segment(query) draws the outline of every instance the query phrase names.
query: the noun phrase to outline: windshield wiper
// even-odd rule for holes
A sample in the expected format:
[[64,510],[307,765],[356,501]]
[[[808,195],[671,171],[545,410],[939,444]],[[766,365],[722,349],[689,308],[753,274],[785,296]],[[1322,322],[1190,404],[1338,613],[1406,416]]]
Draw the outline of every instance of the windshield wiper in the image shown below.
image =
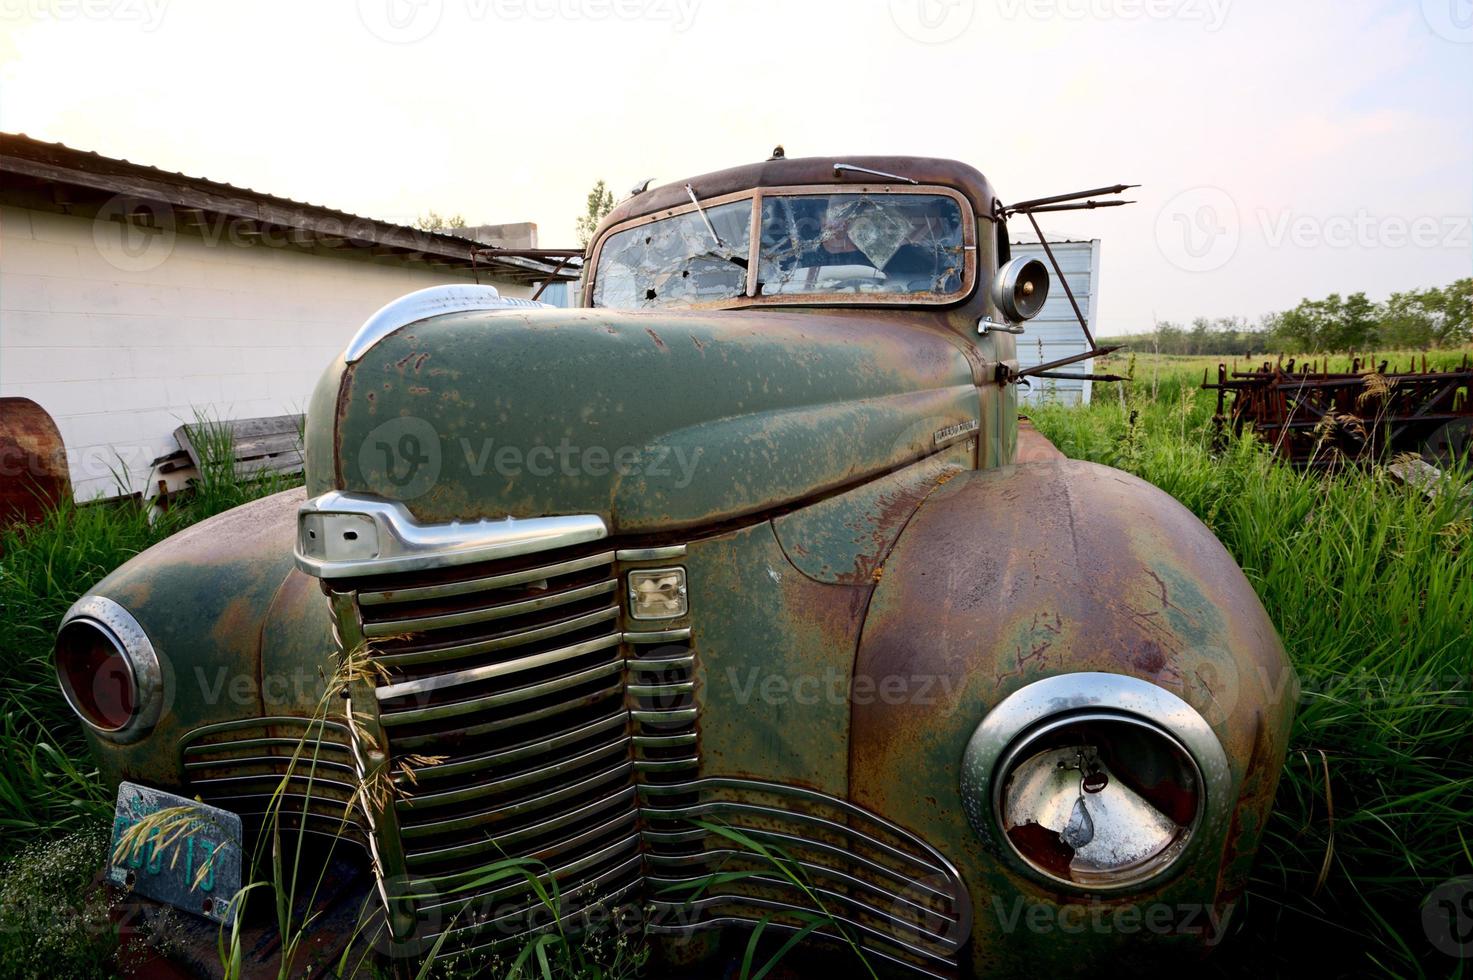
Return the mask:
[[691,200],[703,222],[708,232],[718,248],[726,250],[729,255],[730,251],[724,244],[705,212],[691,184],[687,183],[685,187]]

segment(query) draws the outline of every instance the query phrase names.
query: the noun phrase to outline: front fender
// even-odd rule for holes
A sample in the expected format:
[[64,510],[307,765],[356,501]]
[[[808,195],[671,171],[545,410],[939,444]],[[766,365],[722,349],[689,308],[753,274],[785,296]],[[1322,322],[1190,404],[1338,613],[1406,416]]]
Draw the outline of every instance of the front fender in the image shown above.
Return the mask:
[[180,738],[201,726],[268,715],[310,716],[323,688],[324,671],[330,670],[331,628],[327,605],[315,582],[294,569],[292,552],[297,510],[305,498],[299,489],[268,496],[193,525],[133,558],[98,583],[88,594],[111,598],[132,614],[149,638],[159,658],[165,696],[161,713],[151,732],[124,746],[87,731],[104,779],[112,786],[125,779],[176,790],[186,785],[180,759]]
[[[888,816],[948,850],[967,881],[975,910],[974,961],[978,974],[1025,972],[1036,976],[1054,967],[1075,973],[1091,961],[1114,973],[1136,951],[1158,966],[1163,946],[1194,947],[1220,938],[1221,920],[1245,882],[1282,767],[1298,684],[1274,629],[1250,584],[1220,542],[1188,510],[1159,489],[1120,471],[1080,461],[1063,460],[961,474],[936,490],[909,523],[886,562],[869,610],[856,662],[856,697],[852,708],[851,793],[855,802]],[[1184,699],[1207,720],[1227,755],[1233,812],[1216,839],[1203,843],[1177,875],[1143,893],[1096,897],[1054,888],[1024,874],[981,840],[966,818],[961,786],[963,752],[979,724],[1003,699],[1037,680],[1075,672],[1101,672],[1143,679]],[[1163,906],[1198,909],[1202,928],[1124,929],[1112,916],[1121,905]],[[1163,932],[1158,941],[1142,942],[1141,931]]]

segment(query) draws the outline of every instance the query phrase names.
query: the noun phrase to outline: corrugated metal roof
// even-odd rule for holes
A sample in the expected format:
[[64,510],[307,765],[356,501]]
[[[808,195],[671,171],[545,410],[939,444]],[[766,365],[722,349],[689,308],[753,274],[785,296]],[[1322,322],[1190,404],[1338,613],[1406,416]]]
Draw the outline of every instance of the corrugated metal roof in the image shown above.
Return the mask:
[[[55,186],[68,186],[106,195],[125,195],[143,201],[154,201],[183,209],[219,213],[268,225],[293,228],[324,238],[344,239],[347,246],[386,249],[382,254],[411,258],[428,255],[428,261],[485,268],[525,282],[549,278],[557,262],[524,256],[495,256],[496,249],[467,238],[435,232],[426,232],[413,227],[156,167],[18,134],[0,133],[0,172]],[[580,263],[572,262],[556,278],[576,279]]]

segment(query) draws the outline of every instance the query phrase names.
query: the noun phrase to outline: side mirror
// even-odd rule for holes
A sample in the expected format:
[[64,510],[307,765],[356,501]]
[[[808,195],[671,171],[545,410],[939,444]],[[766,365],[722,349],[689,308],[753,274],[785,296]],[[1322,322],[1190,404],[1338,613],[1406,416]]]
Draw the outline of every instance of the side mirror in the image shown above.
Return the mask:
[[999,269],[992,285],[991,296],[995,306],[1000,310],[1007,321],[1014,323],[1030,320],[1040,312],[1048,296],[1050,279],[1046,266],[1038,259],[1021,257],[1010,260]]

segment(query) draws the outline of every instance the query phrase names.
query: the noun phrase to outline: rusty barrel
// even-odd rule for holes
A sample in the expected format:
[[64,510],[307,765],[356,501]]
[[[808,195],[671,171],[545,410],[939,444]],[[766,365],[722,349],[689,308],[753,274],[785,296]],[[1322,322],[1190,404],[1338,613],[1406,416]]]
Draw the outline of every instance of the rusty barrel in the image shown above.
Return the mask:
[[19,521],[31,523],[39,520],[47,509],[70,497],[72,492],[63,440],[52,417],[36,402],[24,397],[0,397],[0,526]]

